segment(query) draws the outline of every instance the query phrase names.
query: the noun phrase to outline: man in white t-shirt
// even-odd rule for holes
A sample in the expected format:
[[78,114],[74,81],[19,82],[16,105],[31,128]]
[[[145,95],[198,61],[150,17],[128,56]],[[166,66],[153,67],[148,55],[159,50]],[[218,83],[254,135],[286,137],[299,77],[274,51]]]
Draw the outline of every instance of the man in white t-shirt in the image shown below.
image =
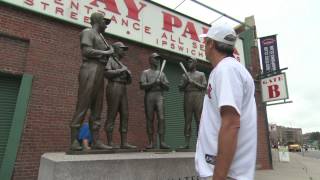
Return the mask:
[[200,123],[195,159],[195,163],[196,169],[201,179],[208,180],[226,180],[230,179],[239,180],[253,180],[255,171],[257,144],[257,119],[256,104],[254,95],[255,91],[254,82],[250,74],[243,65],[242,65],[232,56],[236,38],[236,34],[232,27],[226,24],[222,25],[212,26],[206,34],[202,35],[205,39],[205,53],[207,58],[213,66],[208,82],[207,93],[204,100],[203,108]]

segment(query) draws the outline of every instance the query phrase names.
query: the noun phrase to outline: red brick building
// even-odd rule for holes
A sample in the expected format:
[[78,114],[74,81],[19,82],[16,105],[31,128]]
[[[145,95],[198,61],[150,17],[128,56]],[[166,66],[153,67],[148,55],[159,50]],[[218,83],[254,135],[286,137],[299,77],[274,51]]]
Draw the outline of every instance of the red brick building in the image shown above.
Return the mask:
[[[41,155],[46,152],[59,152],[69,150],[69,124],[75,109],[75,105],[77,98],[78,80],[77,78],[81,61],[79,34],[85,26],[52,17],[24,8],[0,1],[0,132],[0,177],[6,180],[33,180],[37,179],[39,165]],[[120,37],[114,34],[106,34],[106,39],[110,42],[121,41],[130,47],[124,62],[133,73],[133,83],[128,87],[129,103],[129,126],[128,141],[142,149],[147,143],[143,100],[144,92],[139,89],[139,78],[142,71],[148,68],[148,56],[154,52],[160,53],[169,61],[165,71],[170,82],[170,90],[166,95],[166,109],[167,129],[166,140],[173,148],[183,143],[183,126],[182,95],[178,91],[176,86],[182,73],[177,63],[183,61],[187,54],[177,53],[169,47],[158,48],[145,42]],[[271,168],[269,149],[265,108],[261,101],[261,94],[258,80],[256,86],[256,98],[258,106],[258,150],[257,167],[262,169]],[[254,42],[254,30],[250,30],[243,33],[246,65],[255,78],[260,69],[258,50]],[[204,61],[200,61],[199,69],[207,73],[210,72],[210,64]],[[143,29],[144,33],[151,32],[150,28],[132,23],[132,29]],[[119,143],[118,123],[114,131],[115,138]],[[38,1],[25,0],[24,3],[27,7]],[[141,20],[134,14],[128,13],[127,17]],[[194,40],[190,32],[190,25],[186,35],[186,28],[184,34]],[[192,55],[202,56],[200,47]],[[140,8],[151,2],[140,1]],[[153,8],[156,7],[170,11],[156,4],[152,3]],[[105,120],[106,105],[101,119]],[[201,22],[180,14],[185,18],[201,23]],[[55,13],[61,13],[61,9],[55,8]],[[116,9],[106,9],[116,14]],[[100,136],[105,137],[102,127]],[[51,6],[42,3],[42,8]],[[70,17],[75,17],[75,14],[70,13]],[[195,143],[195,134],[192,142]],[[129,1],[124,1],[130,6]],[[55,1],[59,6],[59,1]]]

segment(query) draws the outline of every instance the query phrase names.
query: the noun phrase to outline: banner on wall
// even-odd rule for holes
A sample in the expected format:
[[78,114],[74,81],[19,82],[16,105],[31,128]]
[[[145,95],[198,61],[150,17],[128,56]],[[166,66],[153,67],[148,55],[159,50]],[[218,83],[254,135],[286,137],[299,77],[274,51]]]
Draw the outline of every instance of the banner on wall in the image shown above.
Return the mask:
[[273,36],[261,37],[260,40],[260,45],[261,55],[262,61],[263,73],[267,73],[272,71],[276,71],[280,69],[279,64],[278,51],[277,46],[277,42],[276,35],[271,35]]
[[[176,53],[194,57],[206,61],[205,52],[205,45],[202,39],[199,38],[199,35],[207,32],[209,28],[209,25],[183,15],[151,2],[144,0],[0,0],[1,1],[20,7],[72,23],[88,27],[92,25],[89,24],[90,16],[93,12],[102,12],[107,18],[111,18],[112,21],[106,32],[111,34],[117,36],[155,47],[171,51]],[[243,59],[243,49],[238,49],[239,56]],[[242,47],[242,40],[238,46]]]

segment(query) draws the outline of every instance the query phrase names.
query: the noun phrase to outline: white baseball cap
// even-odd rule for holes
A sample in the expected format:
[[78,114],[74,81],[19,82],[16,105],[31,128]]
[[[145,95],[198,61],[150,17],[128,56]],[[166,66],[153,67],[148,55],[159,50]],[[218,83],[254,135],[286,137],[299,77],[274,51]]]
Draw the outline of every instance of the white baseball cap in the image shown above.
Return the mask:
[[234,30],[230,25],[226,24],[219,24],[215,25],[212,25],[206,34],[201,34],[200,37],[203,38],[207,37],[217,41],[220,42],[230,45],[234,46],[236,41],[236,34]]

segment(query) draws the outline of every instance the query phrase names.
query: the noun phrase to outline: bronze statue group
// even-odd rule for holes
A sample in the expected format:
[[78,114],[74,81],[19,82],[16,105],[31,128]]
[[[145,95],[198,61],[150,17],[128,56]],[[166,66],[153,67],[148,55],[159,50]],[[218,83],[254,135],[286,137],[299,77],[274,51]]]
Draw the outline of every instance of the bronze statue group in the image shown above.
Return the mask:
[[[87,111],[90,110],[89,127],[92,137],[92,144],[90,148],[104,150],[121,148],[122,149],[136,149],[136,146],[129,144],[127,140],[128,122],[128,106],[127,85],[132,84],[132,77],[131,72],[125,64],[121,61],[129,48],[121,42],[117,42],[109,45],[102,34],[110,23],[110,19],[104,18],[104,15],[100,13],[93,13],[90,18],[91,28],[87,28],[81,32],[80,38],[82,57],[82,63],[79,74],[79,80],[78,99],[75,112],[70,125],[71,131],[71,151],[77,151],[86,150],[77,139],[77,137]],[[158,125],[158,133],[160,141],[160,149],[171,149],[165,142],[165,138],[164,97],[163,92],[169,90],[169,83],[164,72],[163,72],[166,62],[158,53],[152,53],[149,57],[150,68],[142,72],[140,79],[140,88],[145,91],[144,101],[148,142],[146,149],[152,149],[156,148],[153,140],[154,134],[154,114],[156,114]],[[185,127],[184,129],[185,143],[180,149],[190,149],[191,127],[191,122],[194,115],[198,129],[201,113],[204,94],[207,84],[205,74],[196,70],[196,59],[189,57],[187,60],[187,70],[181,62],[180,65],[184,72],[178,89],[184,93],[184,109]],[[99,139],[99,131],[101,124],[101,115],[103,103],[104,83],[105,78],[109,81],[106,88],[107,110],[107,118],[104,127],[105,132],[107,136],[107,144],[102,143]],[[112,136],[116,117],[119,112],[120,124],[121,142],[120,146],[114,145]]]

